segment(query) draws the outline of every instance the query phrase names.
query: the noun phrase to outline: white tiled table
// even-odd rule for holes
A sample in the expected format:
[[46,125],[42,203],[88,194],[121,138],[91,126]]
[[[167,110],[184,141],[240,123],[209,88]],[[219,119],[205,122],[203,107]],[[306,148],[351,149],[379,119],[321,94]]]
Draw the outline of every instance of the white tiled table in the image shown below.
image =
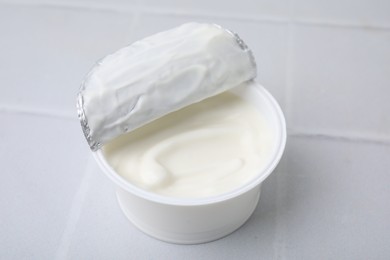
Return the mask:
[[[288,0],[190,1],[166,0],[127,1],[90,0],[76,1],[54,0],[8,1],[0,0],[0,202],[0,259],[390,259],[390,2],[385,0],[329,1]],[[169,244],[150,238],[133,227],[121,213],[116,201],[113,186],[97,167],[86,144],[76,116],[75,97],[81,80],[97,59],[144,36],[176,26],[187,21],[204,21],[218,23],[239,33],[253,50],[259,65],[259,80],[279,101],[287,117],[289,135],[285,155],[275,172],[265,181],[259,207],[244,226],[228,237],[207,244],[187,246]]]

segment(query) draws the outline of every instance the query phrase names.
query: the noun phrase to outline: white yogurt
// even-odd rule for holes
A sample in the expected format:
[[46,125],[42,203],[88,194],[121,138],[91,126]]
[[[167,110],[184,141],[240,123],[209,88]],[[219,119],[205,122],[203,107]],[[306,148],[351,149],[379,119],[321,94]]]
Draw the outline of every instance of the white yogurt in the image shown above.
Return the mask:
[[264,117],[250,104],[238,97],[230,93],[223,93],[165,116],[136,130],[121,136],[110,142],[103,147],[103,152],[108,162],[116,172],[131,183],[139,187],[162,195],[181,198],[199,198],[216,195],[230,191],[243,185],[252,179],[262,171],[271,154],[276,139]]
[[216,95],[247,81],[253,79],[256,75],[256,68],[252,54],[246,46],[238,37],[216,25],[210,24],[188,23],[176,28],[150,36],[103,58],[91,71],[86,78],[80,91],[78,99],[79,114],[86,137],[92,149],[96,150],[104,143],[122,134],[133,130],[162,116],[209,97]]

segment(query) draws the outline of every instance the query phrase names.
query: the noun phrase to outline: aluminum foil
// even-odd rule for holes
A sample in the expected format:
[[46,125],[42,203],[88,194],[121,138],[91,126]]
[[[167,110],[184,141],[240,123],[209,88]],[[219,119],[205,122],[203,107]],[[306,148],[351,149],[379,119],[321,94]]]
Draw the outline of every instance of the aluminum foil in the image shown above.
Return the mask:
[[[86,88],[86,83],[90,75],[92,75],[97,68],[101,65],[101,61],[105,59],[104,58],[97,62],[93,68],[88,74],[85,78],[81,85],[80,89],[77,96],[77,109],[78,117],[80,121],[83,133],[92,151],[97,151],[106,143],[99,140],[92,135],[90,126],[88,122],[88,116],[85,112],[84,105],[84,92]],[[239,36],[238,34],[222,27],[216,24],[212,24],[220,29],[224,31],[233,37],[241,49],[246,52],[249,56],[249,58],[255,74],[252,79],[256,77],[257,65],[253,53],[246,44]],[[130,130],[123,127],[121,135],[126,133]]]
[[[255,58],[253,52],[248,46],[242,39],[238,34],[217,24],[215,24],[213,25],[225,31],[229,34],[235,39],[237,43],[243,51],[247,52],[250,58],[252,65],[257,73],[257,66]],[[257,76],[256,74],[255,77]]]

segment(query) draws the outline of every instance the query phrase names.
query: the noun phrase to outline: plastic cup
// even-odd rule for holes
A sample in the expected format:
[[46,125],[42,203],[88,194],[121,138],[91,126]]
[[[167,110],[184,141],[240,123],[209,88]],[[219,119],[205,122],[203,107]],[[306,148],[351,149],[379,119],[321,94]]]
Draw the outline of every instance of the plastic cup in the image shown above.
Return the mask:
[[180,244],[194,244],[212,241],[230,234],[246,222],[256,208],[260,195],[260,188],[262,183],[272,172],[280,160],[284,150],[286,141],[286,128],[284,116],[278,104],[265,88],[255,82],[250,82],[230,90],[234,94],[253,104],[266,119],[275,135],[275,144],[265,168],[256,175],[252,181],[231,191],[217,196],[195,199],[166,197],[141,189],[122,178],[107,162],[101,150],[94,152],[94,156],[103,171],[116,186],[116,193],[120,207],[128,219],[143,232],[158,239],[168,242]]

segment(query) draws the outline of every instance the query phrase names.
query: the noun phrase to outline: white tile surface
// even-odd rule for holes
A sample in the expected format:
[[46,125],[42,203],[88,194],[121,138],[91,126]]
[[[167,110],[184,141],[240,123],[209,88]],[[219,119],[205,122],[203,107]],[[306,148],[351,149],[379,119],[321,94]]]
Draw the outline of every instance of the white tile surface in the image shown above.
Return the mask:
[[62,233],[66,226],[75,193],[85,172],[86,160],[89,151],[84,143],[78,122],[45,117],[8,113],[0,113],[0,159],[2,168],[0,178],[0,206],[1,210],[0,227],[0,259],[53,259],[60,243]]
[[292,0],[292,12],[294,18],[321,22],[326,22],[334,24],[340,23],[347,24],[359,25],[363,27],[368,27],[377,26],[390,28],[390,2],[386,0],[329,0],[325,1],[319,0]]
[[306,132],[321,132],[346,135],[371,136],[381,138],[390,138],[390,119],[389,114],[390,108],[389,95],[390,73],[390,31],[384,30],[352,29],[309,26],[296,26],[294,30],[293,55],[292,69],[293,73],[293,86],[291,92],[291,116],[290,127]]
[[95,62],[103,56],[128,43],[132,22],[132,16],[109,12],[102,12],[71,9],[64,9],[53,7],[30,7],[5,5],[0,8],[1,21],[0,26],[1,35],[0,40],[0,69],[1,73],[0,82],[1,89],[0,106],[39,110],[62,114],[73,115],[75,111],[75,98],[82,79]]
[[[390,239],[390,164],[388,159],[390,152],[390,102],[390,54],[389,3],[383,0],[329,1],[284,0],[280,1],[164,1],[84,0],[80,1],[2,0],[0,5],[0,162],[3,170],[0,176],[0,259],[389,259],[390,255],[387,243]],[[134,228],[122,214],[116,202],[114,188],[92,159],[76,118],[75,96],[82,79],[94,62],[103,56],[137,39],[188,21],[216,22],[239,33],[253,50],[259,65],[259,79],[280,102],[287,115],[290,134],[286,152],[279,167],[264,183],[259,206],[248,222],[232,235],[211,243],[189,246],[172,245],[151,238]]]
[[262,23],[248,22],[218,18],[212,17],[168,15],[148,14],[144,14],[137,20],[133,34],[135,39],[142,38],[157,32],[175,27],[187,22],[210,22],[219,24],[224,27],[239,33],[240,36],[253,51],[258,65],[258,81],[264,85],[275,97],[282,106],[284,105],[285,94],[286,72],[287,30],[287,24],[268,22]]
[[287,157],[288,172],[286,172],[287,183],[285,193],[286,205],[283,217],[286,224],[285,253],[285,259],[387,259],[390,255],[388,244],[390,240],[390,195],[389,176],[390,163],[389,159],[390,149],[389,145],[382,145],[365,143],[341,142],[324,139],[291,138],[287,151]]

